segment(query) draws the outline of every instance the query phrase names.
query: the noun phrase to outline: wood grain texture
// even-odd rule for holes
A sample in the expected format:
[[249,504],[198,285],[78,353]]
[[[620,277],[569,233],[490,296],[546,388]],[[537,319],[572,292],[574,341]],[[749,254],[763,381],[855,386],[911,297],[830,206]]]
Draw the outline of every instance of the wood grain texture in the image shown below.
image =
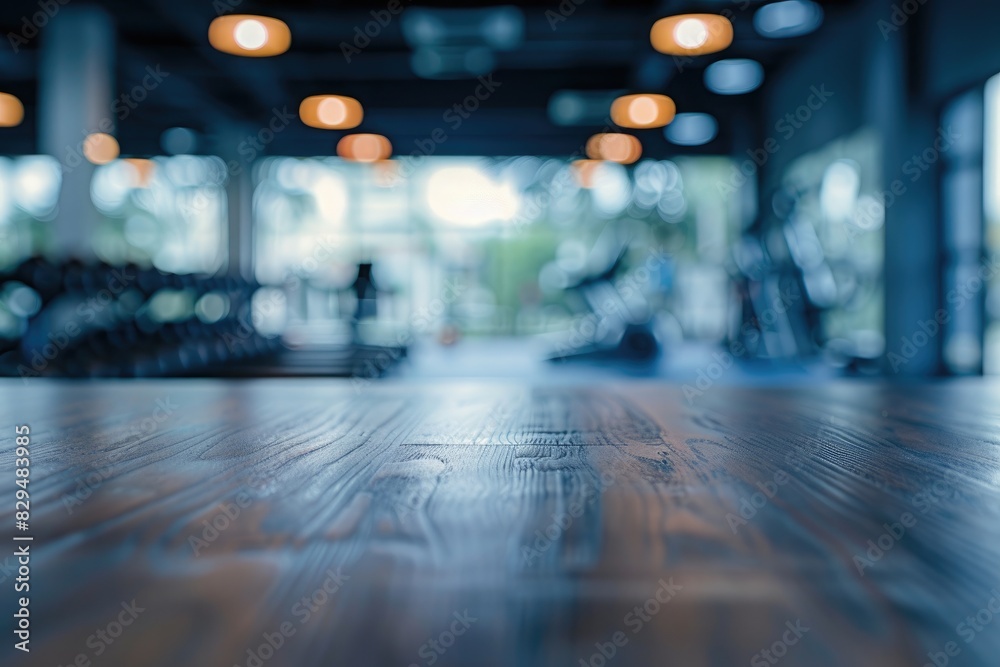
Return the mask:
[[[32,653],[26,657],[4,644],[2,664],[69,665],[82,653],[93,665],[125,666],[542,665],[680,665],[920,666],[954,642],[952,665],[998,665],[1000,614],[975,617],[1000,595],[1000,386],[983,380],[913,386],[849,383],[781,389],[716,387],[688,401],[679,387],[639,382],[585,388],[555,385],[371,383],[300,381],[180,381],[0,384],[2,526],[13,526],[13,425],[32,427]],[[133,600],[143,611],[109,645],[97,636]],[[6,608],[14,609],[11,573],[0,568]],[[284,625],[290,631],[276,650],[258,649]]]

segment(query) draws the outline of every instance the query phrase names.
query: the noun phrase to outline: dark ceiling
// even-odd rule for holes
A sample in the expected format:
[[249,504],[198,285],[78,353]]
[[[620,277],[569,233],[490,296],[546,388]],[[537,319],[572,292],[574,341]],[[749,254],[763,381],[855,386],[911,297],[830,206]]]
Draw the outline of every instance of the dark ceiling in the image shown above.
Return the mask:
[[[520,155],[571,155],[602,125],[562,127],[551,123],[546,109],[553,92],[564,89],[669,93],[676,100],[679,111],[707,111],[719,118],[722,131],[714,143],[696,150],[703,152],[727,152],[733,127],[756,117],[762,92],[732,98],[708,93],[702,81],[703,68],[718,58],[750,57],[763,63],[769,76],[816,34],[789,40],[768,40],[755,35],[751,19],[761,0],[672,1],[632,0],[537,0],[501,3],[519,7],[525,19],[523,42],[513,50],[496,52],[492,78],[500,87],[456,130],[443,121],[443,113],[475,91],[476,78],[433,80],[417,77],[411,65],[412,48],[405,39],[401,15],[393,17],[349,63],[339,45],[356,43],[356,28],[364,28],[390,1],[305,1],[264,2],[257,0],[104,0],[99,3],[114,17],[119,35],[116,90],[125,92],[138,84],[150,64],[171,74],[117,129],[124,155],[161,154],[159,135],[170,126],[187,126],[203,133],[202,151],[213,151],[210,140],[226,128],[246,128],[248,134],[267,124],[275,108],[296,112],[301,99],[315,93],[341,93],[360,99],[367,113],[361,129],[387,134],[398,154],[413,152],[415,143],[440,127],[448,130],[448,139],[434,149],[439,154]],[[726,12],[734,16],[735,42],[724,54],[705,56],[679,67],[673,58],[656,53],[649,44],[649,27],[660,17],[688,11]],[[264,14],[285,20],[292,32],[292,50],[275,58],[242,58],[217,52],[207,44],[207,26],[220,13]],[[22,126],[0,133],[4,154],[38,151],[36,131],[38,50],[45,33],[18,49],[0,46],[0,88],[23,99],[27,116]],[[332,153],[340,133],[307,128],[296,119],[266,148],[269,154],[319,155]],[[39,11],[39,1],[6,0],[0,8],[0,27],[4,35],[21,32],[24,19]],[[671,155],[681,150],[667,143],[659,131],[640,132],[647,155]],[[470,2],[428,2],[400,0],[404,14],[414,7],[451,8],[493,7],[500,3]],[[857,1],[822,1],[828,24]],[[564,21],[553,22],[563,9],[574,8]]]

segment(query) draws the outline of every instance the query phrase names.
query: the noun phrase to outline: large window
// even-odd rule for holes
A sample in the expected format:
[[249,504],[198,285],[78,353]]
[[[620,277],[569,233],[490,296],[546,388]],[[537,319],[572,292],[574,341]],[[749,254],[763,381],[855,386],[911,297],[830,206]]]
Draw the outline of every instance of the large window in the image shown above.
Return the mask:
[[645,270],[642,287],[689,337],[719,340],[725,333],[729,291],[725,264],[739,227],[737,209],[717,186],[733,168],[726,158],[699,158],[642,162],[629,169],[612,163],[580,166],[564,160],[534,157],[494,158],[438,158],[370,164],[347,163],[335,158],[270,158],[257,165],[254,182],[255,270],[259,281],[288,288],[291,325],[313,326],[341,321],[353,305],[349,293],[360,263],[372,262],[375,281],[385,294],[377,321],[392,330],[411,329],[429,313],[441,321],[452,321],[469,335],[523,335],[566,329],[581,314],[565,289],[622,251],[622,275],[644,266],[657,266],[655,282]]
[[[101,219],[92,245],[101,260],[116,264],[131,262],[179,273],[215,272],[225,264],[227,170],[223,162],[215,157],[175,156],[150,159],[120,159],[96,168],[91,183],[91,197]],[[62,180],[59,162],[48,155],[0,158],[0,270],[11,268],[27,257],[42,253],[50,244]]]
[[47,223],[55,215],[61,183],[61,174],[58,161],[48,156],[36,155],[11,158],[0,157],[0,271],[11,268],[27,257],[40,251],[44,244],[47,231]]
[[118,160],[97,168],[93,177],[91,191],[93,202],[103,216],[93,245],[100,258],[110,263],[134,262],[174,273],[213,273],[225,265],[225,251],[227,203],[225,186],[227,175],[223,160],[213,157],[177,156],[142,160]]

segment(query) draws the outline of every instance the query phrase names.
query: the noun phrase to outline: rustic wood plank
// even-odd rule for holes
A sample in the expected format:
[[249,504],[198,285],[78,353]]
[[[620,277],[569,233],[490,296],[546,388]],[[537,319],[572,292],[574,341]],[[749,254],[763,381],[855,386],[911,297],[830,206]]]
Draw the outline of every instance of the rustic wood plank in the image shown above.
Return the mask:
[[[687,667],[772,664],[760,651],[774,645],[783,665],[923,665],[954,641],[954,665],[994,665],[1000,646],[1000,618],[975,618],[1000,592],[1000,386],[983,380],[914,386],[848,382],[794,389],[717,387],[692,398],[676,386],[638,382],[588,388],[500,383],[355,385],[345,381],[0,383],[1,496],[13,497],[13,424],[32,425],[33,652],[25,657],[5,645],[4,664],[68,665],[81,653],[95,665],[254,665],[253,652],[284,625],[293,631],[260,665],[560,665],[683,665]],[[143,610],[110,646],[92,637],[134,599]],[[12,502],[3,507],[0,525],[13,525]],[[897,538],[886,533],[908,518]]]

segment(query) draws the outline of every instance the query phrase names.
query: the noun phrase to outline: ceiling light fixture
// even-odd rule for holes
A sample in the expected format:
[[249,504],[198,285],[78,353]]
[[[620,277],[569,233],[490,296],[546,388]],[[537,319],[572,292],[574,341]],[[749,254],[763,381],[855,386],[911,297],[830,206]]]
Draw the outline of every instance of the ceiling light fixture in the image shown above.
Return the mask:
[[107,164],[118,158],[120,152],[120,148],[116,139],[109,134],[103,133],[92,133],[86,137],[83,143],[83,153],[87,160],[94,164],[99,165]]
[[24,118],[24,107],[20,100],[14,95],[7,93],[0,93],[0,127],[14,127],[20,124]]
[[351,97],[336,95],[316,95],[305,98],[300,104],[299,115],[303,123],[311,127],[322,129],[352,129],[361,124],[364,116],[362,106],[359,101]]
[[670,97],[658,94],[636,94],[619,97],[613,102],[611,108],[611,119],[617,126],[636,129],[645,129],[662,127],[668,125],[673,119],[676,113],[676,105]]
[[595,159],[582,159],[572,162],[573,171],[580,186],[586,189],[590,189],[594,187],[598,169],[605,162]]
[[148,188],[153,179],[156,169],[156,164],[153,160],[146,158],[127,158],[123,161],[131,166],[135,172],[135,186],[138,188]]
[[391,158],[392,148],[390,141],[382,135],[361,133],[344,136],[337,144],[337,154],[344,159],[362,162],[375,162]]
[[622,133],[601,133],[591,137],[586,146],[587,155],[590,159],[611,161],[623,164],[632,164],[640,158],[642,153],[642,144],[635,136]]
[[712,14],[689,14],[663,18],[655,22],[650,33],[651,44],[657,51],[670,55],[684,55],[691,56],[709,54],[724,50],[731,45],[733,38],[733,24],[724,16]]
[[291,34],[287,24],[280,20],[268,17],[249,15],[228,15],[218,17],[211,22],[209,29],[209,42],[215,49],[228,54],[251,57],[265,57],[278,55],[287,51],[291,42]]

